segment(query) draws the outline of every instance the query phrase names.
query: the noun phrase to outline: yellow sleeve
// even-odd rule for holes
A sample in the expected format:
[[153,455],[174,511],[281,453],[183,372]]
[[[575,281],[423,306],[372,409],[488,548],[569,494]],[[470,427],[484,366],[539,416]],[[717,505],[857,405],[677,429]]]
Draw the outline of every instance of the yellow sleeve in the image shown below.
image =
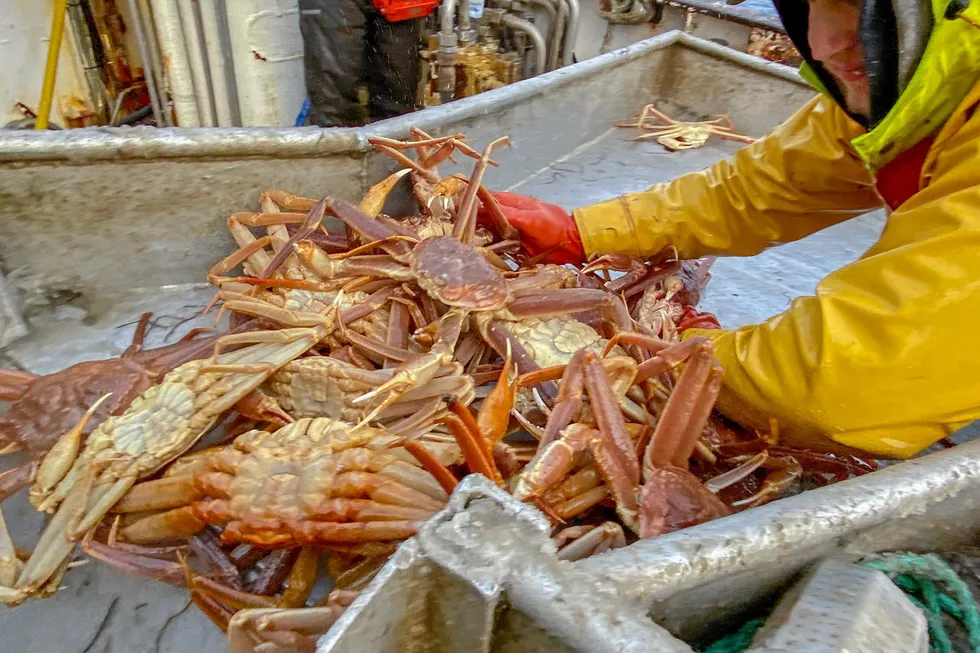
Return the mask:
[[818,284],[815,296],[796,299],[788,310],[760,324],[731,331],[690,331],[684,336],[702,335],[712,339],[725,371],[725,384],[718,408],[744,425],[764,428],[770,415],[778,419],[789,445],[825,448],[834,442],[890,458],[907,458],[980,416],[980,349],[973,334],[980,323],[980,163],[980,114],[969,135],[956,137],[957,145],[939,155],[934,181],[891,215],[879,241],[860,260],[829,275]]
[[[639,257],[652,256],[671,245],[676,246],[682,258],[697,258],[707,254],[732,255],[755,255],[772,244],[790,242],[837,223],[881,206],[870,176],[850,146],[850,140],[860,134],[862,129],[828,98],[819,95],[766,137],[738,151],[731,161],[724,160],[703,171],[689,174],[643,192],[630,194],[573,211],[587,256],[623,252]],[[683,151],[672,156],[683,157]]]

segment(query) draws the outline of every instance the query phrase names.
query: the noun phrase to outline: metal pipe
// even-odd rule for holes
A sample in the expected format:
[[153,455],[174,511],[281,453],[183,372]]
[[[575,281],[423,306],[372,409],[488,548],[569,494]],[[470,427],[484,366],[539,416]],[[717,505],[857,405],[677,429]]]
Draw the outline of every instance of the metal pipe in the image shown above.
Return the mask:
[[560,48],[561,40],[559,29],[557,7],[549,0],[526,0],[527,4],[539,7],[545,10],[548,15],[549,25],[549,33],[547,50],[548,52],[548,66],[547,70],[553,70],[552,64],[552,60],[557,61],[558,53],[558,49]]
[[458,22],[459,41],[461,45],[469,45],[475,41],[475,33],[471,26],[470,9],[470,0],[458,0]]
[[144,76],[149,94],[152,111],[157,126],[164,126],[163,112],[155,80],[153,68],[144,30],[136,0],[128,0],[129,9],[132,17],[133,32],[143,64]]
[[198,107],[198,111],[202,126],[209,127],[216,126],[216,113],[213,95],[211,91],[210,74],[203,43],[202,30],[197,11],[197,3],[192,0],[178,0],[177,5],[191,73],[191,77]]
[[47,130],[54,94],[58,63],[64,31],[64,26],[67,10],[67,0],[55,0],[53,17],[42,88],[42,92],[35,126],[36,130]]
[[563,65],[567,66],[573,63],[574,48],[576,43],[580,14],[579,0],[563,0],[567,3],[569,11],[563,46],[564,50],[563,59]]
[[508,13],[503,15],[501,19],[501,23],[509,28],[524,32],[534,42],[536,62],[535,71],[533,77],[539,75],[546,71],[547,46],[544,38],[540,31],[529,21]]
[[171,108],[171,103],[168,97],[168,87],[157,37],[158,33],[154,24],[153,14],[146,0],[136,0],[137,15],[133,18],[139,21],[144,34],[147,35],[146,43],[149,51],[150,61],[144,63],[152,68],[157,88],[157,93],[163,112],[164,122],[157,125],[170,127],[174,126],[174,114]]
[[68,18],[83,68],[92,103],[99,120],[104,122],[108,120],[109,114],[106,99],[108,95],[98,63],[95,59],[91,36],[80,1],[67,4]]
[[454,27],[454,20],[457,8],[457,0],[443,0],[441,7],[440,22],[439,49],[437,59],[438,69],[438,88],[440,95],[440,101],[444,104],[453,100],[455,93],[455,54],[458,41]]
[[182,127],[198,127],[202,126],[187,52],[182,31],[180,16],[176,0],[150,0],[163,56],[170,85],[170,95],[174,105],[178,125]]
[[557,33],[556,40],[556,44],[549,63],[549,70],[553,70],[559,68],[560,56],[561,51],[565,44],[563,28],[567,21],[568,17],[568,6],[564,0],[555,0],[557,8],[557,16],[556,29]]
[[[196,4],[200,11],[201,22],[204,35],[203,46],[207,55],[207,62],[210,74],[211,88],[216,116],[217,126],[226,127],[235,125],[232,116],[232,95],[228,77],[233,75],[233,68],[221,34],[221,20],[228,21],[223,1],[219,4],[218,0],[199,0]],[[237,104],[237,93],[233,98]]]

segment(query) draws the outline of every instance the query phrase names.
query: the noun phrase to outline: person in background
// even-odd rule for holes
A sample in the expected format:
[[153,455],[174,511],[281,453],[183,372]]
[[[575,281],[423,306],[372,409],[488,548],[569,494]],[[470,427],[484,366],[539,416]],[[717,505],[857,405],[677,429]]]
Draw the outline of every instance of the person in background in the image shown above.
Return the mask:
[[[397,116],[414,110],[420,63],[419,46],[421,19],[389,22],[370,0],[299,0],[300,27],[304,43],[305,76],[310,107],[307,119],[308,124],[324,127],[358,126],[367,122]],[[368,97],[367,116],[358,98],[358,89],[366,86]]]
[[[717,407],[743,425],[766,430],[769,417],[776,418],[788,444],[819,449],[857,449],[885,458],[907,458],[980,417],[980,102],[980,0],[774,0],[788,33],[806,62],[801,73],[822,93],[769,135],[706,170],[568,213],[562,207],[510,194],[497,195],[507,218],[521,233],[524,248],[533,255],[547,252],[552,263],[576,263],[614,251],[647,258],[672,245],[688,260],[708,255],[752,256],[775,244],[794,241],[837,223],[882,207],[890,212],[879,240],[858,260],[821,279],[813,296],[796,298],[789,309],[759,324],[732,330],[689,329],[682,336],[710,338],[726,375]],[[751,301],[751,287],[742,296]]]

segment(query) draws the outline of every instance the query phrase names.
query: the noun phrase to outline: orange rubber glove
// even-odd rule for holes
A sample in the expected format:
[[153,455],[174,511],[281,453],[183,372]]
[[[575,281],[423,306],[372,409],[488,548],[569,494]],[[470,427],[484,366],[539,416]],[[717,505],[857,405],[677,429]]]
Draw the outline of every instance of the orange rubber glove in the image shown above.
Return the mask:
[[[559,206],[531,198],[511,193],[498,192],[492,194],[500,206],[502,212],[508,223],[519,231],[523,247],[531,257],[541,256],[541,262],[557,264],[579,264],[585,262],[585,254],[580,235],[574,219],[569,213]],[[486,225],[490,223],[490,216],[485,206],[481,205],[478,216],[479,223]]]

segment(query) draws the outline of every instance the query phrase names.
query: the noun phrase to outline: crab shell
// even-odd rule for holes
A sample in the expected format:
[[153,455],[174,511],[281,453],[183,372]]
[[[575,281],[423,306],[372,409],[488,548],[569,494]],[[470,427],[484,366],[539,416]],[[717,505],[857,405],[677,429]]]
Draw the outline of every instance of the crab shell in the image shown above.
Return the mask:
[[492,311],[501,309],[511,301],[512,295],[501,272],[487,261],[476,249],[449,236],[437,236],[422,241],[413,251],[411,257],[411,271],[416,274],[419,287],[446,305],[472,311]]

